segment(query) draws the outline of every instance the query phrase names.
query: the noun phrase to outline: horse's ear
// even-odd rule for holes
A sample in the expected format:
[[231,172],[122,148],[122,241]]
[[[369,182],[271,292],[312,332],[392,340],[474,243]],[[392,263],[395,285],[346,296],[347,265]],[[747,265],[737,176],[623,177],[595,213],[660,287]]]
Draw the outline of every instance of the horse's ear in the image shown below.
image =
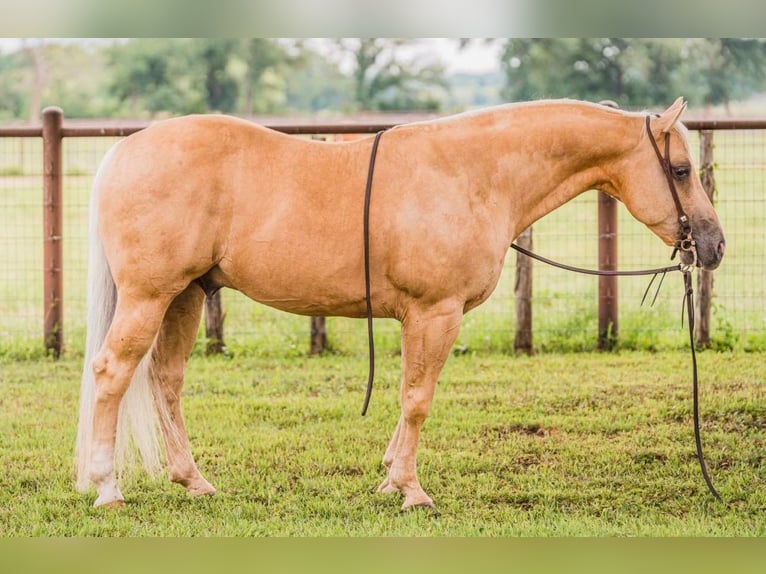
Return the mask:
[[680,96],[656,121],[655,125],[664,133],[669,132],[684,112],[686,110],[687,104]]

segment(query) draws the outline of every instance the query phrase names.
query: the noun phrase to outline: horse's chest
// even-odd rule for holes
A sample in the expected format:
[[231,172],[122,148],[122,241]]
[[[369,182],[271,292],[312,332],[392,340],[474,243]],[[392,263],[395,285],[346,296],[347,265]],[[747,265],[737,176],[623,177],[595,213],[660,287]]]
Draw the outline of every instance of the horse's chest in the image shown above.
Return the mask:
[[471,287],[468,291],[464,307],[464,312],[476,307],[486,301],[494,291],[498,283],[502,270],[502,261],[501,263],[488,266],[484,269],[484,273],[477,277],[471,283]]

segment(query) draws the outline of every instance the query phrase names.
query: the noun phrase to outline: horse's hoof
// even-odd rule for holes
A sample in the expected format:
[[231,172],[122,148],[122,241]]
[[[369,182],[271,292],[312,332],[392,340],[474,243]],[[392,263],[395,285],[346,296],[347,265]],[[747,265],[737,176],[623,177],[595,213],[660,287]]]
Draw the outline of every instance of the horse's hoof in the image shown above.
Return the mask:
[[125,501],[121,498],[117,498],[119,499],[115,499],[108,501],[100,501],[98,498],[94,504],[94,508],[115,509],[119,508],[125,505]]
[[195,497],[204,496],[210,496],[214,495],[218,491],[211,484],[204,480],[199,483],[195,485],[187,486],[187,492],[191,495]]
[[401,508],[402,512],[414,508],[436,508],[431,498],[423,492],[422,492],[415,495],[407,496]]
[[195,498],[198,498],[204,496],[212,496],[218,491],[212,487],[206,490],[200,489],[190,489],[186,491]]
[[400,491],[390,483],[389,479],[386,479],[378,486],[376,492],[386,494],[392,494]]
[[94,507],[118,508],[124,504],[124,499],[115,481],[107,482],[98,487],[98,495],[96,500],[94,503]]
[[409,505],[405,503],[402,506],[400,510],[403,512],[406,512],[419,509],[435,509],[435,505],[432,501],[430,502],[426,502],[411,504]]

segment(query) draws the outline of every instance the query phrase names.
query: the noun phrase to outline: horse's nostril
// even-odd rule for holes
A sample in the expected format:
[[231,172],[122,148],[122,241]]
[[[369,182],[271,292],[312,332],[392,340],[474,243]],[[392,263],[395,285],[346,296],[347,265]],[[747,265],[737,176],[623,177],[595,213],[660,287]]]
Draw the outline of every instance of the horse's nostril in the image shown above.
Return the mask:
[[725,241],[721,241],[718,245],[717,250],[719,257],[723,257],[723,256],[725,252]]

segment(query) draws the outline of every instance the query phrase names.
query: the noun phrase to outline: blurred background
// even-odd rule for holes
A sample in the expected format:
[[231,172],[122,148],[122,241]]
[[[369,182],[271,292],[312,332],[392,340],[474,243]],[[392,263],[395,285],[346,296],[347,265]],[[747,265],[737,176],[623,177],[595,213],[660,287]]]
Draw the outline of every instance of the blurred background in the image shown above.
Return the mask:
[[335,115],[366,111],[423,111],[447,113],[509,101],[566,97],[596,101],[610,98],[624,108],[663,107],[682,94],[696,113],[754,114],[766,107],[766,41],[759,39],[717,38],[498,38],[484,39],[322,38],[308,39],[242,38],[30,39],[0,38],[0,121],[35,120],[45,105],[62,106],[68,118],[151,118],[199,112],[220,112],[240,115]]

